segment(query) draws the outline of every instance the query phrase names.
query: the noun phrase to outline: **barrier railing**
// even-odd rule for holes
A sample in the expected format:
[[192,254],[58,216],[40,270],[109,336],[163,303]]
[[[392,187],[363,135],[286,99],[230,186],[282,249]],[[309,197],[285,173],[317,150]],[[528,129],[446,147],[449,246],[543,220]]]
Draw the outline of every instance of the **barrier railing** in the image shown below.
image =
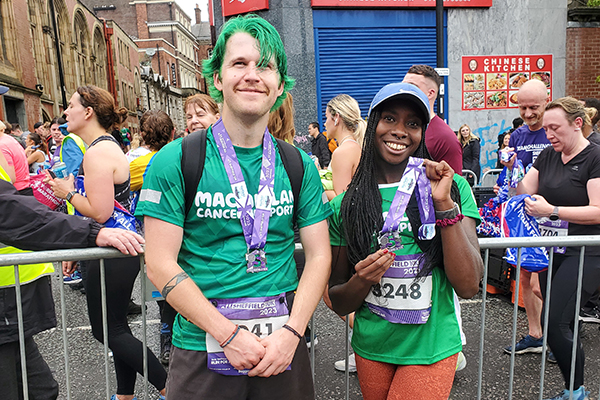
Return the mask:
[[[482,399],[483,365],[487,293],[486,288],[488,280],[489,250],[494,249],[518,248],[518,260],[515,279],[515,296],[512,320],[512,350],[510,360],[509,388],[508,399],[512,399],[513,391],[517,321],[519,299],[521,255],[523,248],[536,247],[581,247],[579,258],[576,309],[577,313],[580,307],[583,278],[583,265],[586,247],[600,246],[600,236],[573,236],[569,237],[505,238],[480,238],[479,244],[484,253],[484,270],[482,300],[477,392],[477,400]],[[56,262],[64,260],[89,260],[100,259],[103,333],[106,392],[106,398],[110,400],[109,363],[109,353],[107,336],[106,289],[104,278],[104,259],[124,257],[121,253],[113,249],[89,248],[91,249],[74,249],[0,255],[0,268],[14,268],[16,285],[17,313],[18,320],[22,378],[24,398],[29,400],[27,380],[23,322],[23,312],[21,304],[21,286],[19,282],[19,270],[18,265],[45,262]],[[70,371],[64,289],[64,285],[60,284],[62,325],[67,393],[67,399],[71,399]],[[142,339],[144,351],[144,399],[148,399],[147,340],[146,331],[146,307],[142,307]],[[570,394],[572,399],[574,379],[579,321],[576,315],[571,359]],[[545,354],[547,346],[549,295],[545,299],[544,309],[543,342],[543,354]],[[346,353],[345,398],[349,399],[349,386],[348,359],[349,355],[348,338],[348,327],[346,321],[346,333],[344,337]],[[315,341],[313,321],[311,320],[311,365],[314,380]],[[554,255],[551,251],[548,272],[548,279],[546,283],[546,293],[550,294]],[[545,366],[545,357],[542,358],[539,388],[539,400],[543,395]],[[141,279],[143,304],[146,302],[146,279]],[[144,257],[140,257],[140,269],[145,275]],[[296,251],[302,251],[301,245],[297,244]],[[600,387],[598,391],[600,398]]]
[[462,172],[462,176],[466,179],[468,179],[470,176],[474,181],[474,182],[472,186],[477,186],[478,184],[478,176],[471,170],[467,169],[463,169]]

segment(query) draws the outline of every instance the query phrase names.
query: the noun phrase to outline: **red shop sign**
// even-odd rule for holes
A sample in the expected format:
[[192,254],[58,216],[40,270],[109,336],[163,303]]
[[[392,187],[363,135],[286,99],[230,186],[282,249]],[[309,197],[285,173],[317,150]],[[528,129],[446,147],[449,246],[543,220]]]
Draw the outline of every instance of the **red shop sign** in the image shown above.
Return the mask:
[[235,15],[261,10],[269,9],[268,0],[221,0],[222,4],[223,16],[230,16]]
[[[436,0],[311,0],[311,5],[314,7],[427,7],[436,8]],[[444,0],[444,7],[492,7],[492,0]]]
[[546,85],[550,99],[552,95],[553,55],[498,55],[496,56],[462,56],[462,110],[505,109],[518,107],[517,93],[519,89],[527,80],[538,79]]

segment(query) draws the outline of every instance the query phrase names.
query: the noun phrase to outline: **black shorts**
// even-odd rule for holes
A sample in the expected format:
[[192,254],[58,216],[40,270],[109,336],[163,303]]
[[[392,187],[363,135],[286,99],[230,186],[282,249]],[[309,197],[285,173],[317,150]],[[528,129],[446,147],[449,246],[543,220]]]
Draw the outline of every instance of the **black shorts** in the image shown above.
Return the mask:
[[299,344],[291,364],[291,369],[278,375],[267,378],[242,376],[225,376],[207,369],[207,352],[186,350],[175,347],[172,348],[166,388],[166,399],[171,400],[190,400],[194,399],[213,400],[252,400],[275,399],[298,400],[315,400],[314,390],[307,347],[304,337]]

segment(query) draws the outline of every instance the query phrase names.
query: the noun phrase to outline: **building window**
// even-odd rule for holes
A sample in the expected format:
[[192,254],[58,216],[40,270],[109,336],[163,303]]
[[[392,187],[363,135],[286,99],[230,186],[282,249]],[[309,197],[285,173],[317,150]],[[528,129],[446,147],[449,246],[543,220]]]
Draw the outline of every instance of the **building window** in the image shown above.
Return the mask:
[[108,88],[106,67],[107,63],[106,44],[104,40],[103,34],[100,28],[96,27],[94,30],[93,41],[93,54],[91,58],[93,65],[93,80],[97,86],[107,90]]
[[90,37],[85,17],[81,11],[77,11],[74,18],[74,38],[73,43],[76,54],[75,54],[77,74],[77,84],[78,86],[87,84],[90,80],[89,56],[90,42]]
[[4,0],[0,0],[0,43],[2,47],[0,54],[0,61],[6,65],[12,67],[18,67],[17,58],[17,51],[18,45],[15,34],[16,28],[12,1]]

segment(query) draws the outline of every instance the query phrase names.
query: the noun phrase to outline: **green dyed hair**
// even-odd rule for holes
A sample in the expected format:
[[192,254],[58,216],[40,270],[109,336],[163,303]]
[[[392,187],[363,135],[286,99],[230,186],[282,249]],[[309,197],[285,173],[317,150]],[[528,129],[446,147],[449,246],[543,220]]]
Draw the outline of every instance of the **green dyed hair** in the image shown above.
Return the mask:
[[227,42],[230,37],[237,33],[247,33],[257,40],[259,46],[260,58],[257,67],[262,68],[266,67],[272,58],[274,57],[279,75],[279,83],[284,82],[283,92],[277,99],[270,111],[277,110],[287,96],[287,92],[293,88],[295,80],[287,75],[287,58],[283,44],[280,35],[272,25],[264,19],[255,14],[250,14],[230,19],[223,27],[213,50],[212,57],[203,61],[203,75],[207,82],[208,90],[212,98],[218,103],[223,103],[223,93],[214,86],[214,73],[217,72],[220,78]]

